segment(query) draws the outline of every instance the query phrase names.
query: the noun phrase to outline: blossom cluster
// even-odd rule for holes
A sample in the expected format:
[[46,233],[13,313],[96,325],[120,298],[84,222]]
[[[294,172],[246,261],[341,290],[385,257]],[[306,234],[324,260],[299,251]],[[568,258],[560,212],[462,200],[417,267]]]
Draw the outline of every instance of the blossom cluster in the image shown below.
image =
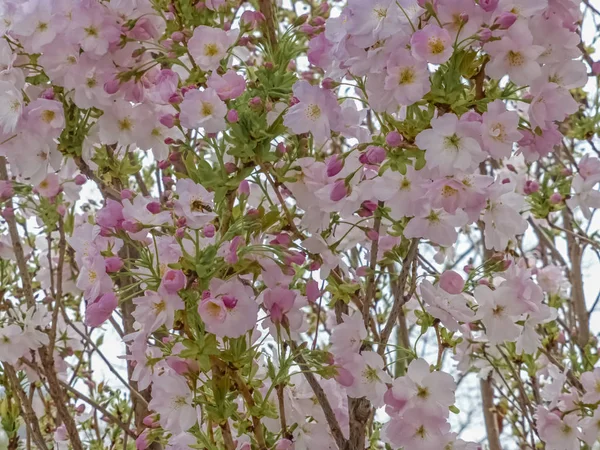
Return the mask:
[[[476,372],[484,384],[513,382],[522,419],[512,419],[519,443],[543,442],[548,450],[576,450],[582,441],[592,447],[600,435],[600,375],[581,285],[567,277],[581,277],[581,248],[587,239],[577,217],[589,221],[600,204],[600,158],[566,148],[578,131],[570,121],[582,112],[581,93],[594,66],[581,60],[581,13],[575,0],[349,0],[341,9],[322,2],[300,17],[261,0],[259,10],[227,0],[191,2],[135,0],[1,0],[0,9],[0,205],[8,233],[0,239],[0,282],[11,287],[0,321],[0,361],[23,372],[30,386],[45,379],[57,412],[39,413],[53,430],[53,440],[80,448],[98,426],[75,402],[106,400],[105,421],[135,439],[136,448],[259,450],[371,448],[381,445],[407,450],[475,450],[481,447],[460,437],[450,414],[457,414],[457,384],[443,356],[450,352],[459,373]],[[101,351],[90,336],[112,326],[121,337],[127,369],[125,387],[134,421],[124,425],[117,394],[107,393],[92,380],[91,353]],[[545,225],[567,235],[569,268]],[[474,255],[459,274],[457,253],[468,240]],[[524,234],[535,230],[541,255],[524,251]],[[418,344],[422,336],[432,336],[437,344],[437,361]],[[72,383],[83,378],[92,393],[77,398]],[[499,440],[488,430],[489,447],[496,450]],[[41,229],[39,238],[32,240],[26,227]],[[299,71],[304,46],[309,66]],[[8,386],[18,394],[22,388],[18,379]],[[58,407],[69,392],[76,399]],[[484,414],[499,414],[484,402]]]

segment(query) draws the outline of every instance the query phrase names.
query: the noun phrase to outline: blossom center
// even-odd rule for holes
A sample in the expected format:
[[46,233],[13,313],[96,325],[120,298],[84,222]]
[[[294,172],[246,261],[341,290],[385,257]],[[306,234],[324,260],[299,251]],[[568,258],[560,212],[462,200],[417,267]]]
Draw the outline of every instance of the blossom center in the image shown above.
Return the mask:
[[37,31],[42,32],[46,31],[48,28],[48,23],[44,22],[39,22],[36,29]]
[[367,367],[363,372],[363,376],[367,381],[371,382],[375,382],[379,380],[378,374],[376,369],[368,366]]
[[412,84],[415,80],[415,73],[413,69],[409,67],[404,69],[400,72],[399,81],[399,85]]
[[94,88],[97,84],[97,82],[95,78],[89,77],[91,78],[87,78],[86,82],[86,86],[89,88]]
[[212,115],[213,113],[213,105],[207,102],[203,102],[202,105],[201,112],[202,116],[206,117]]
[[127,117],[120,120],[118,122],[119,130],[122,131],[131,131],[133,124],[131,120]]
[[382,7],[377,7],[373,10],[375,14],[379,19],[383,19],[387,17],[387,9]]
[[445,185],[442,190],[442,196],[445,197],[451,197],[457,194],[458,192],[458,190],[448,185]]
[[211,211],[211,208],[206,204],[199,199],[194,199],[190,204],[190,210],[194,212],[200,212]]
[[428,41],[429,51],[430,49],[431,54],[436,55],[443,53],[445,49],[445,46],[442,40],[436,37],[430,37]]
[[319,106],[315,104],[309,104],[306,108],[306,114],[309,119],[314,121],[318,119],[321,115],[321,110]]
[[97,37],[99,33],[97,28],[93,26],[91,26],[84,29],[84,30],[89,37]]
[[166,310],[166,304],[164,300],[162,300],[159,302],[154,304],[153,309],[156,314],[158,314]]
[[401,181],[400,188],[402,190],[409,190],[411,186],[411,181],[405,178]]
[[444,141],[446,148],[452,148],[456,150],[458,150],[460,146],[461,142],[461,139],[456,133],[452,135],[444,138]]
[[431,223],[436,223],[440,222],[440,217],[438,213],[435,211],[433,209],[425,219]]
[[424,387],[418,385],[417,396],[422,399],[426,399],[428,398],[430,394],[428,389]]
[[495,140],[500,141],[504,141],[506,136],[506,133],[504,125],[500,123],[496,123],[492,128],[491,131],[491,135]]
[[521,52],[517,52],[510,50],[507,54],[507,59],[510,65],[513,66],[520,66],[524,64],[525,60],[525,59]]
[[213,57],[217,55],[219,51],[218,52],[218,47],[216,43],[209,43],[204,46],[204,51],[205,55],[209,57]]
[[47,123],[49,123],[53,121],[56,115],[56,114],[54,111],[50,110],[44,110],[41,115],[42,120]]

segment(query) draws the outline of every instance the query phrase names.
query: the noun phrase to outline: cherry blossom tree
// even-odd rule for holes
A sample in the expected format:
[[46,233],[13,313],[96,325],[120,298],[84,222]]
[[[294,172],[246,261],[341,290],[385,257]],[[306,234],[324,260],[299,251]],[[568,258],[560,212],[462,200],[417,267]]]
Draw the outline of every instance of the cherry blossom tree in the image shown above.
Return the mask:
[[600,62],[596,62],[600,11],[593,1],[545,0],[0,0],[0,410],[0,449],[415,450],[600,449],[600,360],[596,311],[598,300],[600,177]]

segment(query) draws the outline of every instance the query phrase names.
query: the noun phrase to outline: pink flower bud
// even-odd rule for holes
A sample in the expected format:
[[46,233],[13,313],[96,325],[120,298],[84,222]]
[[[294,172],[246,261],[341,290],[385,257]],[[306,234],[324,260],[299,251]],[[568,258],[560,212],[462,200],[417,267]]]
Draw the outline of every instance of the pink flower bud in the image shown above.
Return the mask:
[[275,450],[292,450],[293,448],[293,442],[288,439],[284,438],[278,441],[275,446]]
[[487,12],[491,12],[495,11],[498,5],[499,1],[500,0],[479,0],[479,4],[482,9]]
[[158,422],[155,420],[155,416],[151,414],[145,417],[144,416],[143,423],[144,425],[149,428],[155,428],[158,426]]
[[331,158],[329,158],[326,164],[327,172],[327,176],[331,177],[336,175],[343,169],[344,165],[343,159],[337,155],[333,155]]
[[126,231],[132,233],[136,233],[142,230],[144,226],[140,223],[127,220],[122,221],[122,228]]
[[227,114],[227,118],[228,122],[233,123],[235,123],[239,121],[239,115],[237,111],[238,110],[232,109],[230,110],[229,110]]
[[171,38],[174,42],[181,42],[183,41],[185,37],[183,33],[179,31],[176,31],[172,33]]
[[379,233],[376,231],[372,229],[371,229],[366,232],[366,234],[367,238],[372,241],[375,241],[379,239]]
[[212,224],[206,224],[203,229],[203,233],[205,237],[210,238],[214,237],[216,230],[214,225]]
[[511,27],[515,22],[517,19],[517,15],[513,13],[508,12],[504,12],[500,14],[500,16],[495,20],[495,24],[499,26],[500,29],[507,29]]
[[310,302],[314,303],[321,295],[320,290],[318,284],[318,282],[312,279],[310,279],[306,284],[306,296],[309,302]]
[[337,382],[341,385],[345,387],[347,387],[351,386],[354,382],[354,377],[352,374],[349,370],[342,367],[338,367],[338,372],[336,376],[334,377]]
[[104,90],[107,94],[111,95],[114,94],[119,91],[120,87],[120,83],[118,79],[114,79],[107,81],[104,85]]
[[461,13],[459,16],[460,21],[463,23],[467,23],[469,19],[469,15],[465,13]]
[[562,195],[560,193],[554,192],[550,197],[550,203],[556,205],[562,203],[563,199]]
[[538,182],[534,180],[527,180],[525,183],[524,188],[524,192],[527,196],[533,193],[538,192],[540,188],[540,186]]
[[0,214],[4,219],[9,219],[14,217],[14,208],[10,207],[5,207]]
[[393,130],[386,135],[386,143],[388,146],[395,147],[399,146],[403,141],[404,139],[402,135],[397,131]]
[[249,106],[252,108],[258,108],[262,106],[262,101],[260,97],[256,96],[257,97],[253,97],[249,102]]
[[286,145],[282,142],[281,142],[277,144],[276,151],[277,152],[280,154],[284,154],[287,153],[287,149]]
[[66,206],[63,204],[59,204],[57,207],[57,212],[58,212],[60,216],[64,217],[67,211]]
[[375,146],[371,146],[367,148],[366,154],[367,160],[369,164],[380,164],[385,160],[386,156],[386,152],[383,147]]
[[0,199],[7,199],[13,196],[14,194],[14,190],[11,181],[1,180],[0,181]]
[[159,202],[153,201],[155,202],[151,202],[146,205],[146,209],[153,214],[158,214],[161,210],[161,205]]
[[109,257],[105,259],[105,264],[106,272],[111,273],[117,272],[121,270],[121,269],[124,265],[124,263],[121,258],[117,256],[112,256],[114,257]]
[[133,197],[133,193],[131,190],[127,189],[123,189],[120,194],[121,194],[121,197],[123,200],[128,199],[132,199]]
[[238,169],[234,162],[228,162],[224,164],[226,171],[229,174],[235,173]]
[[54,100],[55,96],[55,94],[53,88],[49,88],[45,90],[44,90],[40,96],[40,98],[41,98],[49,100]]
[[164,170],[170,167],[171,163],[168,159],[167,160],[159,161],[157,164],[157,165],[160,170]]
[[362,206],[367,210],[371,212],[374,212],[377,208],[378,207],[377,203],[374,202],[370,200],[366,200],[368,201],[363,202]]
[[85,325],[92,327],[97,327],[104,323],[107,319],[108,320],[118,305],[118,299],[114,293],[110,292],[100,296],[88,305],[85,312]]
[[439,286],[445,291],[450,294],[460,294],[464,287],[465,283],[463,279],[459,274],[452,270],[447,270],[440,275]]
[[77,414],[79,415],[84,413],[86,408],[86,405],[84,403],[80,403],[82,404],[77,405],[76,410],[75,408]]
[[185,229],[183,228],[178,228],[175,233],[175,235],[176,237],[181,239],[182,238],[185,236]]
[[174,294],[185,287],[186,283],[186,277],[181,270],[168,269],[162,279],[162,285],[166,290],[169,294]]
[[136,448],[136,450],[145,450],[149,448],[150,444],[148,440],[148,431],[144,430],[137,438],[135,442]]
[[369,268],[366,266],[361,266],[356,269],[356,275],[360,277],[366,276]]
[[492,31],[488,28],[483,28],[479,33],[479,37],[480,41],[485,42],[489,41],[491,39],[492,35]]
[[169,98],[169,103],[174,105],[179,104],[183,101],[183,96],[177,93],[173,93]]
[[592,73],[595,75],[600,75],[600,61],[596,62],[595,61],[592,65]]
[[172,114],[164,114],[159,118],[159,122],[163,125],[168,128],[172,128],[175,124],[176,120],[174,115]]
[[74,179],[74,183],[79,186],[80,186],[86,183],[87,179],[83,174],[78,174]]
[[248,196],[250,193],[250,186],[248,180],[242,180],[242,181],[239,186],[238,190],[238,194],[241,195]]
[[337,84],[333,79],[329,78],[325,78],[322,82],[322,87],[325,89],[329,90],[335,88]]
[[468,274],[469,273],[473,270],[473,266],[469,264],[468,264],[463,267],[463,271]]
[[335,182],[331,191],[330,196],[330,200],[333,201],[339,201],[345,197],[348,193],[345,183],[343,179],[342,179]]

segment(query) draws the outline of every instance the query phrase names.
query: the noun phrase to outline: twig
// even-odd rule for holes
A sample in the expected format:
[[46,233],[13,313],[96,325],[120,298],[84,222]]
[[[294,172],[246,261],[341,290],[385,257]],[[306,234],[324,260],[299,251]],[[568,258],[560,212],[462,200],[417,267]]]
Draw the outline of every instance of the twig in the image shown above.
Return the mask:
[[136,434],[124,423],[118,418],[109,412],[106,408],[101,405],[66,383],[60,380],[60,384],[63,386],[76,397],[81,400],[87,403],[95,409],[96,409],[103,413],[105,417],[118,426],[126,433],[129,437],[136,438]]
[[487,435],[489,450],[502,450],[499,437],[498,423],[496,419],[496,409],[494,405],[494,390],[491,381],[491,375],[486,378],[480,380],[480,385],[482,397],[483,412]]
[[[364,299],[362,312],[365,328],[369,328],[370,316],[370,307],[375,298],[376,289],[375,276],[375,270],[377,262],[379,240],[379,236],[381,221],[381,215],[376,213],[373,229],[377,235],[376,239],[373,240],[370,252],[370,265],[369,263],[370,272],[367,279],[366,294]],[[378,207],[383,207],[384,203],[380,200]]]
[[380,335],[378,350],[379,355],[384,355],[386,345],[393,329],[395,327],[402,308],[409,299],[405,298],[404,292],[411,264],[415,264],[415,256],[416,258],[419,243],[419,239],[413,239],[409,247],[406,257],[403,262],[398,285],[397,286],[396,292],[394,292],[394,302],[386,324]]
[[339,449],[346,449],[348,444],[348,443],[343,434],[334,412],[324,391],[314,375],[311,371],[302,355],[298,352],[298,348],[296,344],[292,342],[290,344],[293,352],[297,354],[294,359],[302,371],[307,381],[311,387],[320,406],[323,411],[333,437]]
[[39,421],[27,396],[20,384],[15,371],[13,367],[5,363],[4,367],[4,371],[8,377],[14,391],[17,395],[19,399],[25,424],[37,446],[42,450],[49,450],[45,442],[39,425]]

